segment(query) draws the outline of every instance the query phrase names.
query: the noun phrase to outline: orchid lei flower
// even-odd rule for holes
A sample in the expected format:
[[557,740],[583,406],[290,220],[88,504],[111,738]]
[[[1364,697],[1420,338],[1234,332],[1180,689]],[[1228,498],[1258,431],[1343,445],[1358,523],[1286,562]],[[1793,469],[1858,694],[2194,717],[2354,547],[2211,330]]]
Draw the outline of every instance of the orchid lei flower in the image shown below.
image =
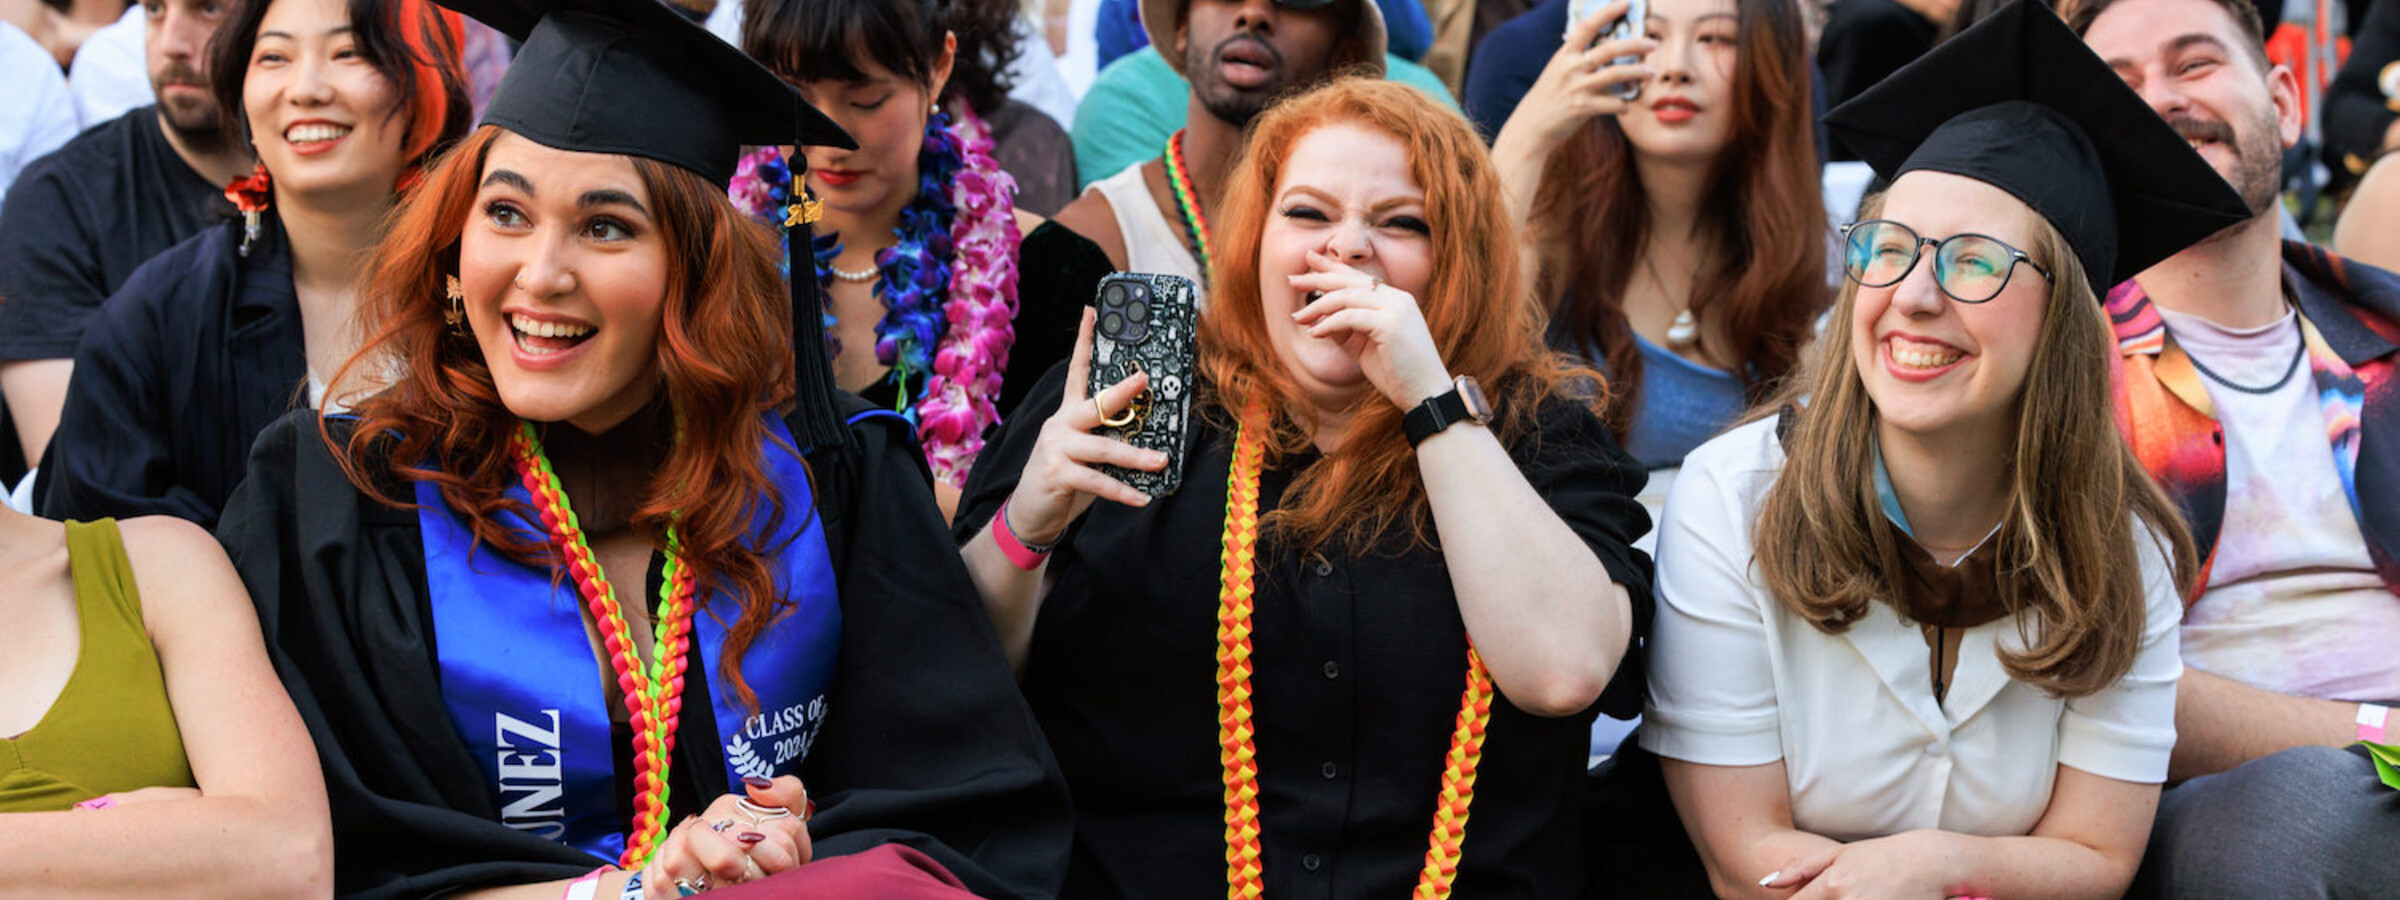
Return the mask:
[[[995,403],[1013,344],[1017,296],[1019,241],[1013,210],[1014,180],[992,160],[989,127],[962,104],[955,125],[944,114],[931,117],[920,154],[917,196],[902,210],[895,245],[878,253],[875,292],[887,311],[876,327],[878,361],[890,367],[900,388],[901,412],[913,421],[934,476],[953,486],[962,486],[989,427],[1000,420]],[[756,149],[741,160],[729,191],[737,206],[759,220],[780,226],[789,168],[775,147]],[[811,249],[819,284],[830,287],[832,262],[842,250],[839,234],[818,234]],[[827,335],[834,334],[831,315],[827,315]],[[784,271],[789,278],[789,248]]]

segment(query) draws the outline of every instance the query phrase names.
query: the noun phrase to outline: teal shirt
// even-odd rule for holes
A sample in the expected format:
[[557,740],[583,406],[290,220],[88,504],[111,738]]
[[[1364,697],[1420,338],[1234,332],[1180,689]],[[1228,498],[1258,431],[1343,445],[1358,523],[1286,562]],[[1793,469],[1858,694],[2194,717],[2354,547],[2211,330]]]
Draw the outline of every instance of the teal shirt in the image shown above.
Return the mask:
[[[1122,171],[1127,166],[1161,155],[1167,138],[1184,125],[1188,109],[1189,83],[1168,66],[1153,46],[1120,58],[1101,71],[1077,108],[1072,138],[1078,173],[1078,189]],[[1438,76],[1420,65],[1386,55],[1388,79],[1418,88],[1455,111],[1458,105]]]

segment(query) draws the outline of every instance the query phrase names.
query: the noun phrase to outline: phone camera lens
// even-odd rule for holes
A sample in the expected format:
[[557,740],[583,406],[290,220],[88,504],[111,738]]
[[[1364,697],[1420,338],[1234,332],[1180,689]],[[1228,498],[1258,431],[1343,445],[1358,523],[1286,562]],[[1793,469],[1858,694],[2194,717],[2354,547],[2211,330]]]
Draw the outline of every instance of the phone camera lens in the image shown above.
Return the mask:
[[1104,313],[1099,323],[1102,334],[1107,335],[1113,339],[1122,338],[1125,326],[1124,316],[1114,310]]
[[1104,289],[1102,301],[1104,307],[1121,307],[1126,303],[1127,288],[1121,283],[1111,283]]
[[1125,314],[1129,320],[1135,323],[1142,323],[1147,321],[1148,315],[1148,304],[1142,300],[1137,299],[1129,303],[1125,310]]

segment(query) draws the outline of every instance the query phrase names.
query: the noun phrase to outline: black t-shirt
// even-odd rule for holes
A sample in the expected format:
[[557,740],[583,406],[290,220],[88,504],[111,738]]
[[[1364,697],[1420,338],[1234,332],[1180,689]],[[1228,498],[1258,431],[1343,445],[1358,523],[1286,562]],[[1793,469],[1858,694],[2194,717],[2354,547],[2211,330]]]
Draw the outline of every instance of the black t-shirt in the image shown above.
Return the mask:
[[164,136],[154,107],[144,106],[89,129],[56,151],[30,164],[9,190],[0,212],[0,361],[70,358],[99,308],[142,263],[234,212],[221,190],[184,162]]
[[[1181,491],[1140,509],[1097,502],[1061,542],[1048,565],[1055,582],[1038,615],[1022,685],[1076,799],[1077,829],[1065,897],[1222,898],[1225,888],[1225,847],[1215,659],[1222,527],[1232,435],[1197,413]],[[1270,532],[1258,542],[1252,661],[1265,894],[1277,898],[1394,898],[1407,896],[1422,870],[1442,769],[1467,677],[1466,632],[1442,554],[1397,537],[1370,553],[1302,557]],[[1493,705],[1455,892],[1462,898],[1577,898],[1583,888],[1582,810],[1590,725],[1601,710],[1622,717],[1638,712],[1645,684],[1640,652],[1631,648],[1599,703],[1577,715],[1547,719],[1523,712],[1501,695]],[[1629,546],[1649,525],[1636,497],[1646,476],[1587,409],[1561,400],[1541,410],[1540,431],[1511,441],[1511,453],[1533,487],[1629,591],[1637,637],[1651,622],[1650,562]],[[978,533],[1016,483],[1043,422],[1061,402],[1064,365],[1053,368],[984,451],[964,492],[955,533],[964,538]],[[1273,509],[1312,454],[1262,473],[1260,509]]]

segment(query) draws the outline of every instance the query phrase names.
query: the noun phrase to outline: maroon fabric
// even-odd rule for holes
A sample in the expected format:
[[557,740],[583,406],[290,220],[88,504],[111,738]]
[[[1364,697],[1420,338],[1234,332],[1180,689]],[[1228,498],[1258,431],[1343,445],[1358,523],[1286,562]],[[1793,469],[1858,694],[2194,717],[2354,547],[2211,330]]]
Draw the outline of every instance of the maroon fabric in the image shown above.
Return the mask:
[[897,844],[884,844],[866,852],[820,859],[764,880],[712,890],[705,895],[712,900],[773,900],[781,898],[871,898],[875,900],[970,900],[974,897],[953,874],[917,849]]

